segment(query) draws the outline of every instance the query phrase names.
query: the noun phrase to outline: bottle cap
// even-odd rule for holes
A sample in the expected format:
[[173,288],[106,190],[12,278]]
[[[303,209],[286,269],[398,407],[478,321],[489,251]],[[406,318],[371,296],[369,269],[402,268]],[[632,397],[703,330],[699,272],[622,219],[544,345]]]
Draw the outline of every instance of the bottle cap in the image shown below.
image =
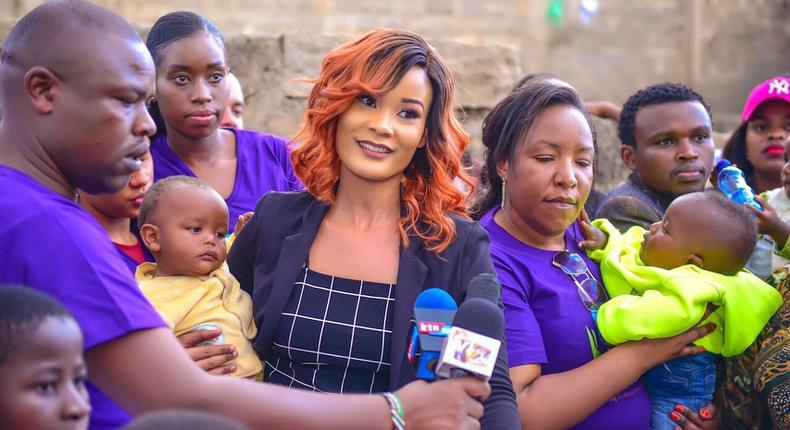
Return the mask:
[[716,165],[714,170],[718,172],[725,168],[731,166],[732,164],[729,160],[725,159],[721,159]]

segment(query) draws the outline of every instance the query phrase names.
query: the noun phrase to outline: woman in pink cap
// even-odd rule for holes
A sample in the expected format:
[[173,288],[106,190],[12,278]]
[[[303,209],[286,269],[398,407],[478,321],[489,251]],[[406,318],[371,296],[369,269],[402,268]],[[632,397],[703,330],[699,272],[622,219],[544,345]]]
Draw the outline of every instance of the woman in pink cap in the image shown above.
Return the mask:
[[744,106],[742,113],[742,124],[737,128],[724,148],[722,156],[736,164],[742,169],[750,186],[758,193],[777,188],[782,186],[781,171],[785,162],[784,141],[790,134],[790,77],[778,76],[761,83],[752,90]]

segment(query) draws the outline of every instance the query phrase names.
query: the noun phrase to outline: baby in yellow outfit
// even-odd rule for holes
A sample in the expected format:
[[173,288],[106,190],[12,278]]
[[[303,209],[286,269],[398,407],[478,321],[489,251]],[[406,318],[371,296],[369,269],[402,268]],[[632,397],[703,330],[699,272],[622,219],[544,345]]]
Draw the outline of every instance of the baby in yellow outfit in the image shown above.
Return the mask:
[[227,251],[225,236],[228,230],[228,208],[222,197],[204,181],[186,176],[172,176],[159,181],[145,194],[138,221],[143,242],[155,258],[156,263],[144,263],[137,268],[136,277],[141,290],[177,335],[219,324],[223,338],[219,343],[234,344],[239,356],[232,362],[237,368],[231,375],[241,377],[255,376],[262,371],[262,365],[251,343],[256,333],[252,312],[251,297],[242,290],[225,263]]

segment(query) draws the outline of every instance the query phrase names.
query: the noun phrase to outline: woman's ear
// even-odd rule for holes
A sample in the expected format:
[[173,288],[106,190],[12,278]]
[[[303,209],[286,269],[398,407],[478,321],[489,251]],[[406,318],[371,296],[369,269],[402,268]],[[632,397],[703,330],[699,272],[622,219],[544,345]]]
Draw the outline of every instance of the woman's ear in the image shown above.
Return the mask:
[[496,167],[497,172],[496,172],[499,177],[503,182],[507,182],[509,164],[507,160],[503,160],[498,163]]
[[704,259],[700,256],[696,254],[690,254],[687,258],[687,264],[692,264],[702,269],[705,269],[705,266]]
[[158,238],[159,234],[158,227],[152,224],[145,223],[140,228],[140,235],[144,244],[148,250],[152,253],[157,253],[161,250],[161,246]]

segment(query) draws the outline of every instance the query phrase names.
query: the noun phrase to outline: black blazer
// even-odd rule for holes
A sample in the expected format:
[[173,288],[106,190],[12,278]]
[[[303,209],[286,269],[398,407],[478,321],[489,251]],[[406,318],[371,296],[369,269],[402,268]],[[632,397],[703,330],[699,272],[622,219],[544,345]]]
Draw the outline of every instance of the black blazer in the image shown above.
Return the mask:
[[[236,239],[228,257],[230,270],[240,283],[242,288],[252,296],[254,317],[258,332],[253,344],[260,357],[265,358],[271,351],[274,332],[293,287],[309,256],[309,251],[329,206],[319,202],[306,191],[291,192],[270,192],[259,200],[254,215]],[[467,286],[473,277],[483,272],[495,273],[490,257],[488,235],[477,223],[453,216],[456,226],[456,238],[439,258],[435,253],[424,249],[422,240],[415,235],[410,235],[408,248],[401,246],[392,326],[390,389],[394,390],[416,379],[416,370],[407,360],[407,343],[412,322],[413,306],[418,295],[424,289],[435,287],[445,289],[459,303],[464,299]],[[519,429],[519,423],[515,397],[509,375],[504,341],[490,382],[493,394],[484,402],[485,414],[481,420],[482,428],[497,429]]]

